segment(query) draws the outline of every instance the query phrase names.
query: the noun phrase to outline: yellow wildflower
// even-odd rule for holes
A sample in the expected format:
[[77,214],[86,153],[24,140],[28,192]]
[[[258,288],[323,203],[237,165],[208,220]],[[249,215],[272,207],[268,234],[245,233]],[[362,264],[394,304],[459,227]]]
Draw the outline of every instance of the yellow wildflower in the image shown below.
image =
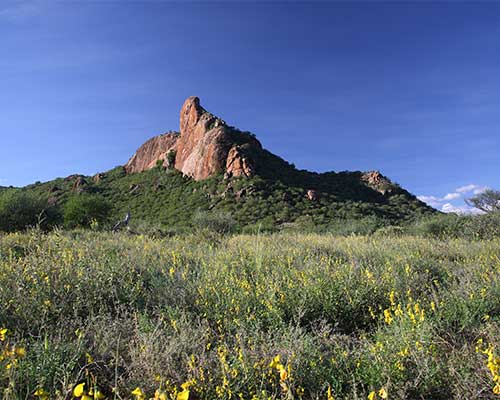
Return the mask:
[[329,386],[328,385],[327,394],[327,400],[334,400],[334,398],[331,391],[331,387]]
[[396,305],[395,300],[395,293],[394,289],[392,289],[389,295],[389,299],[392,306],[395,306]]
[[273,369],[278,367],[277,366],[280,364],[280,355],[278,355],[274,357],[272,361],[269,365],[269,367]]
[[280,368],[279,373],[280,371],[280,380],[283,381],[287,379],[288,375],[288,373],[285,368],[281,367],[283,368]]
[[167,400],[167,396],[166,393],[159,390],[156,390],[154,400]]
[[379,391],[379,395],[382,399],[386,399],[388,398],[388,394],[385,388],[383,386]]
[[4,341],[8,333],[8,329],[6,328],[2,328],[4,329],[0,329],[0,341]]
[[392,323],[393,319],[391,315],[391,313],[389,309],[385,309],[384,312],[384,317],[385,321],[389,326]]
[[181,383],[181,387],[183,390],[187,390],[192,384],[193,383],[189,380],[187,381],[182,384]]
[[16,355],[21,358],[25,356],[26,355],[26,351],[25,348],[21,347],[16,347],[15,350]]
[[146,396],[142,390],[138,387],[132,391],[131,394],[134,395],[137,400],[145,400]]
[[101,400],[105,399],[105,395],[99,390],[96,390],[93,395],[93,399],[96,400]]
[[500,394],[500,383],[497,383],[493,389],[493,393],[496,394]]
[[373,392],[370,392],[367,398],[369,400],[374,400],[376,399],[376,395],[375,391],[371,391]]
[[177,394],[177,396],[176,400],[187,400],[189,399],[189,395],[190,391],[186,389],[183,390],[183,391]]
[[81,398],[84,393],[84,389],[85,383],[81,383],[74,387],[73,393],[74,397]]
[[39,398],[41,400],[47,400],[49,395],[49,393],[42,388],[40,388],[35,391],[34,396]]

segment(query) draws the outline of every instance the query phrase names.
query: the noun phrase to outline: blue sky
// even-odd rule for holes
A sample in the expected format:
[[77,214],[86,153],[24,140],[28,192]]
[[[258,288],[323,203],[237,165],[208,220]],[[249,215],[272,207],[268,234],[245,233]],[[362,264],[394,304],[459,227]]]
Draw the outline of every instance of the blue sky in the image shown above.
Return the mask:
[[0,1],[0,185],[21,185],[76,173],[92,174],[125,163],[140,144],[150,137],[178,127],[179,109],[186,97],[197,94],[206,108],[226,120],[230,124],[255,133],[266,148],[303,168],[317,171],[378,170],[439,209],[453,210],[464,206],[462,199],[487,187],[500,188],[500,3],[362,2],[282,3],[123,1]]

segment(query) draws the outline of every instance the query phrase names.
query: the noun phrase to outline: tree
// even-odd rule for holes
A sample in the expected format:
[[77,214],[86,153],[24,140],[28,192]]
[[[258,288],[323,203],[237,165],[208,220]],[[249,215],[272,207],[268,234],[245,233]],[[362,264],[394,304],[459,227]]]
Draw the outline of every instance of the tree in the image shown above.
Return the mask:
[[94,221],[101,223],[106,222],[109,216],[111,209],[111,207],[105,199],[97,195],[82,194],[71,198],[70,198],[64,206],[63,214],[64,216],[64,225],[70,228],[81,227],[88,227]]
[[49,206],[46,198],[38,197],[33,194],[19,190],[7,190],[0,195],[0,230],[10,232],[19,231],[31,227],[38,226],[45,228],[57,222],[58,216],[55,208]]
[[465,199],[467,204],[487,213],[491,212],[500,211],[500,191],[489,189],[469,199]]

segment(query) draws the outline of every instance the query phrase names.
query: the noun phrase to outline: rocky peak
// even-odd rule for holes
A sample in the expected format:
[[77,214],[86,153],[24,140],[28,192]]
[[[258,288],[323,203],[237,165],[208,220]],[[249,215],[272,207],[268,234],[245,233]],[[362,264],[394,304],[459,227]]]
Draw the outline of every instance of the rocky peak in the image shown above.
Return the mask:
[[256,168],[255,161],[250,155],[262,150],[260,143],[250,135],[242,133],[228,126],[224,121],[205,110],[201,105],[198,97],[189,97],[184,103],[180,112],[180,134],[171,133],[154,137],[143,144],[125,166],[126,173],[140,172],[155,167],[159,160],[164,162],[169,152],[175,152],[174,167],[186,175],[198,180],[205,179],[219,173],[228,172],[228,176],[236,177],[241,176],[249,177],[254,175]]
[[206,110],[202,107],[201,108],[199,97],[192,96],[185,100],[180,112],[180,130],[181,134],[191,132],[198,123],[203,115],[208,114]]

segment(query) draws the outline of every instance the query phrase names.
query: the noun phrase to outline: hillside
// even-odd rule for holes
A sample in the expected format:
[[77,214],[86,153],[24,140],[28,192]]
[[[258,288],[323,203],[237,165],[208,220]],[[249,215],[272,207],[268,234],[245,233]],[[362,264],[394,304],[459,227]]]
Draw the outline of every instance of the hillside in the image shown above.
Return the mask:
[[154,137],[143,144],[125,165],[92,177],[75,175],[47,182],[30,185],[22,189],[47,198],[50,205],[62,206],[71,196],[91,193],[101,195],[113,205],[113,219],[118,218],[130,210],[134,220],[166,227],[184,227],[190,225],[194,214],[200,211],[216,213],[230,213],[241,227],[260,225],[267,227],[286,226],[292,223],[305,225],[328,226],[342,223],[347,220],[371,218],[393,222],[411,220],[436,211],[377,171],[363,172],[336,172],[318,173],[301,170],[265,149],[253,134],[241,131],[205,110],[195,96],[186,100],[180,112],[180,132],[173,131]]

